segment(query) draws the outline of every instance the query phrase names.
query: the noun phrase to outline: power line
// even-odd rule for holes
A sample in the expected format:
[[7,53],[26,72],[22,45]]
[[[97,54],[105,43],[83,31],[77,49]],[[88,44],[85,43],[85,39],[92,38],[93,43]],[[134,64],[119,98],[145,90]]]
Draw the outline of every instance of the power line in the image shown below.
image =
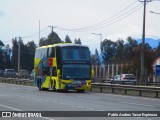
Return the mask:
[[[139,5],[134,8],[135,10],[130,13],[126,15],[125,15],[126,13],[123,14],[123,15],[116,18],[115,21],[114,20],[110,21],[111,22],[103,26],[88,30],[88,31],[98,30],[99,29],[105,28],[115,23],[119,22],[120,21],[132,14],[141,8],[143,5],[142,5],[141,6]],[[125,16],[123,16],[124,14]],[[86,32],[85,30],[84,32]],[[132,9],[133,10],[133,9]],[[118,18],[118,19],[117,18]],[[117,19],[117,20],[116,20]]]
[[[26,38],[32,38],[39,37],[39,34],[35,34],[34,36],[23,37],[21,37],[25,39]],[[50,30],[49,30],[45,32],[41,32],[40,35],[45,35],[43,34],[49,33]]]
[[53,29],[57,27],[58,26],[47,26],[51,28],[51,32],[53,32]]
[[57,29],[70,31],[77,32],[84,32],[96,30],[100,29],[105,28],[115,23],[120,21],[133,13],[140,9],[143,5],[139,4],[139,5],[132,9],[128,11],[120,16],[119,16],[116,18],[112,20],[107,23],[103,24],[103,26],[101,25],[97,26],[97,28],[92,28],[94,29],[91,28],[87,30],[80,30],[66,29],[58,27]]
[[[29,35],[21,37],[23,38],[27,38],[34,37],[38,35],[39,37],[39,32]],[[40,34],[41,34],[48,29],[48,27],[44,27],[46,28],[42,29]]]
[[[82,32],[91,31],[99,29],[104,28],[113,24],[123,19],[131,14],[135,12],[143,6],[143,5],[140,4],[133,8],[122,14],[119,13],[121,13],[131,6],[137,2],[135,2],[133,3],[129,6],[119,12],[108,19],[106,19],[101,22],[98,23],[89,27],[89,26],[84,28],[76,29],[67,29],[59,27],[57,29],[70,31],[77,32]],[[107,21],[108,20],[108,23]]]
[[102,21],[92,25],[86,27],[75,29],[70,29],[73,30],[82,30],[94,27],[98,26],[103,23],[104,23],[109,20],[120,14],[120,13],[124,11],[136,3],[137,3],[137,0],[134,2],[133,3],[122,10],[114,15],[104,20],[102,20]]

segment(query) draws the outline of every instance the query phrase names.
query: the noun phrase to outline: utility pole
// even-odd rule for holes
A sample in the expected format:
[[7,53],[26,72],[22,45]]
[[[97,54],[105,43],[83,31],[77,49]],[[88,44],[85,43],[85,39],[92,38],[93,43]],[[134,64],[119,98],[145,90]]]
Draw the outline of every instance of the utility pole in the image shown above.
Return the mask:
[[40,39],[40,19],[39,21],[39,41]]
[[139,0],[139,2],[143,2],[144,4],[143,18],[143,27],[142,40],[141,54],[141,78],[140,76],[141,81],[144,81],[144,65],[145,67],[144,58],[144,51],[145,37],[145,29],[146,15],[146,4],[147,2],[151,2],[151,0],[142,0],[144,1]]
[[51,32],[53,32],[53,29],[57,27],[58,26],[47,26],[51,28]]
[[20,72],[20,45],[21,37],[19,37],[18,46],[18,72]]

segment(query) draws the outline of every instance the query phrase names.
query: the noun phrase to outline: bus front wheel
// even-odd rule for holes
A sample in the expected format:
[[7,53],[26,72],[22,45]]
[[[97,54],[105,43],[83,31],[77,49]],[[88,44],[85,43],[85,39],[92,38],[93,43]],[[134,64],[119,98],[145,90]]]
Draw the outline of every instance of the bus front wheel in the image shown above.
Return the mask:
[[42,89],[41,85],[42,87],[41,79],[37,79],[37,81],[38,85],[37,83],[39,90],[43,90]]

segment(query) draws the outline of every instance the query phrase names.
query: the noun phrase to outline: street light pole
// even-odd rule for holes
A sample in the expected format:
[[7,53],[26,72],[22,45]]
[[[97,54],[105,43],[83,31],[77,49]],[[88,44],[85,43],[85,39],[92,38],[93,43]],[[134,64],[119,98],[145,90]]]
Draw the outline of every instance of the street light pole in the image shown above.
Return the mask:
[[99,35],[100,37],[100,50],[101,48],[102,38],[102,34],[91,33],[94,35]]
[[91,34],[98,35],[100,36],[100,44],[102,41],[102,34],[99,34],[93,33]]
[[145,82],[144,81],[144,65],[145,67],[144,58],[144,51],[145,37],[145,29],[146,15],[146,4],[147,2],[151,2],[151,0],[145,0],[143,1],[139,0],[139,2],[143,2],[144,4],[143,18],[143,27],[142,40],[141,54],[141,79],[140,77],[141,81]]

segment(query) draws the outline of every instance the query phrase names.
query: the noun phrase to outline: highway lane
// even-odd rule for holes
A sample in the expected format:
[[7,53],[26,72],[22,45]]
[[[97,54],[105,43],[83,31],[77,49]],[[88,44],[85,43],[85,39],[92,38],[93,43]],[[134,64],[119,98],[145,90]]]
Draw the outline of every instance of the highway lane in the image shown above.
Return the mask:
[[[160,111],[160,99],[151,98],[147,98],[130,96],[126,96],[110,94],[98,93],[89,92],[83,93],[68,92],[66,93],[46,91],[40,91],[35,87],[31,86],[27,86],[10,84],[0,83],[0,111]],[[112,118],[86,118],[89,119],[115,119],[125,119],[132,119],[134,120],[135,118],[115,118],[116,117]],[[55,120],[60,120],[65,119],[63,118],[57,117],[56,116]],[[148,120],[157,119],[157,120],[160,118],[148,118]],[[147,118],[143,118],[137,117],[136,118],[137,119],[145,119]],[[82,117],[78,119],[83,119],[87,119]],[[43,118],[46,119],[51,119],[49,118]],[[72,119],[70,118],[65,118],[66,119]]]

